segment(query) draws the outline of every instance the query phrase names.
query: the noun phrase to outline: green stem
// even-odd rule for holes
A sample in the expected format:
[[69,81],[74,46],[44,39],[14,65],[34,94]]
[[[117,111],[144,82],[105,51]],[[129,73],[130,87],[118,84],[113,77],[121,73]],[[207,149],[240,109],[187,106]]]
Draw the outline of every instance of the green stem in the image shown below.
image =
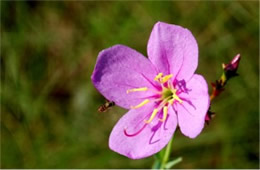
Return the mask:
[[169,142],[166,148],[162,161],[160,167],[160,169],[164,169],[167,162],[168,162],[171,150],[172,140],[173,142],[173,136],[172,138]]

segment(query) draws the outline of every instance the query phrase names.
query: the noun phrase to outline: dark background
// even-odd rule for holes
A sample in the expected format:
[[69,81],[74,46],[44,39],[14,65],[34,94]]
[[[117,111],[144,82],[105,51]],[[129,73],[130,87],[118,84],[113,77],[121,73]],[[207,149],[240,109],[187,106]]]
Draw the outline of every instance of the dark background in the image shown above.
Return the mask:
[[216,112],[216,116],[197,138],[192,140],[184,136],[178,131],[173,142],[171,159],[182,156],[184,160],[174,168],[259,168],[259,40],[259,1],[181,2],[177,1],[153,2],[124,2],[120,1],[100,2],[51,2],[29,1],[20,2],[10,1],[3,1],[1,5],[1,168],[151,168],[154,161],[153,157],[141,160],[131,160],[108,149],[108,138],[113,126],[126,111],[116,106],[107,113],[98,114],[97,109],[105,100],[94,87],[90,79],[99,51],[115,44],[124,44],[141,52],[146,56],[146,46],[151,31],[154,24],[159,21],[180,25],[191,30],[198,42],[200,55],[197,73],[202,74],[207,80],[209,85],[221,75],[221,64],[229,61],[239,52],[242,57],[238,72],[240,76],[229,81],[224,92],[212,104],[212,110]]

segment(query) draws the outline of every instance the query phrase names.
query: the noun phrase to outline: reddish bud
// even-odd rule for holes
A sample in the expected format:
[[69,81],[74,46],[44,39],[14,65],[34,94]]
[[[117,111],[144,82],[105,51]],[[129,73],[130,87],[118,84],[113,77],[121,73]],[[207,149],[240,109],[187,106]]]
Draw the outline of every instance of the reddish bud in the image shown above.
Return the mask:
[[229,64],[222,64],[222,66],[224,70],[225,74],[227,78],[228,79],[232,77],[237,76],[237,73],[236,72],[238,68],[240,60],[241,59],[240,54],[237,54],[232,60]]

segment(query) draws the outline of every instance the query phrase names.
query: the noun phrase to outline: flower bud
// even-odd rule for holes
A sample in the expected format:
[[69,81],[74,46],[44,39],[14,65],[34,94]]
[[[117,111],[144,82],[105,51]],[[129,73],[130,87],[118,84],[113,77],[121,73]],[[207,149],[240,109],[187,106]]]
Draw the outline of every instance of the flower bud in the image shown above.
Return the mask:
[[238,68],[241,56],[240,58],[240,54],[237,54],[232,60],[229,64],[224,64],[223,62],[222,66],[223,68],[227,79],[231,79],[229,78],[239,75],[236,72]]

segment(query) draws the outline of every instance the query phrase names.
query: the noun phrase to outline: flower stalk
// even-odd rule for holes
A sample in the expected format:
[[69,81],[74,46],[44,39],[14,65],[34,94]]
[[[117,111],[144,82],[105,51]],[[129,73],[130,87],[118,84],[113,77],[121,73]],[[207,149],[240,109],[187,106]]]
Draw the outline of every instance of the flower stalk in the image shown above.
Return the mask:
[[160,168],[160,169],[164,169],[166,164],[167,164],[167,163],[169,159],[170,154],[172,145],[173,137],[172,138],[167,145],[166,148],[162,161]]

